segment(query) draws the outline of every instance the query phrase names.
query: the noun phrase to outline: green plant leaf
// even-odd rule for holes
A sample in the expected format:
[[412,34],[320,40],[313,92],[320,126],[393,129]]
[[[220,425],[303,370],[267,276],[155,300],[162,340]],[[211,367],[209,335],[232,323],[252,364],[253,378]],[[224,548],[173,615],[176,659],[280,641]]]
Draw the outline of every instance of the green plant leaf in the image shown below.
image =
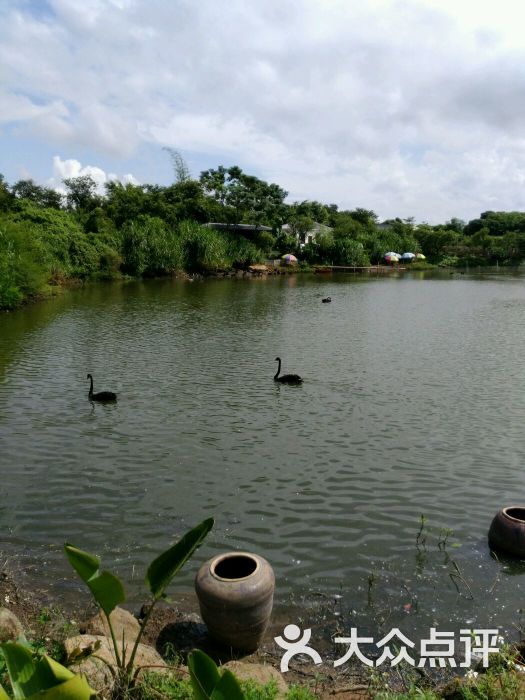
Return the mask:
[[66,555],[71,565],[86,584],[98,572],[100,565],[100,561],[97,557],[86,552],[68,543],[66,543],[64,547]]
[[40,692],[28,697],[27,700],[88,700],[96,694],[90,687],[87,681],[83,676],[77,675],[70,679],[46,691]]
[[49,671],[49,675],[55,679],[56,685],[75,677],[75,674],[67,668],[50,657],[46,655],[37,662],[37,667],[41,666],[46,666]]
[[[84,677],[76,675],[60,664],[46,655],[35,661],[34,652],[23,645],[12,642],[6,642],[0,646],[4,656],[15,700],[33,699],[48,700],[88,700],[95,692],[90,687]],[[8,696],[0,685],[0,700],[5,700]]]
[[[26,647],[16,643],[11,642],[7,642],[1,645],[1,649],[4,656],[13,691],[15,700],[20,700],[42,689],[42,679],[35,678],[36,665],[34,661],[32,652]],[[51,686],[44,685],[45,689]]]
[[123,585],[119,578],[106,571],[102,571],[98,576],[90,580],[88,585],[95,599],[104,612],[109,616],[112,611],[121,603],[125,601],[125,593]]
[[123,585],[119,578],[107,571],[99,571],[100,562],[98,558],[67,543],[64,547],[67,558],[72,566],[89,588],[97,603],[108,616],[115,608],[119,604],[125,601],[125,593]]
[[190,674],[191,683],[195,696],[195,700],[210,700],[212,694],[214,689],[220,681],[220,675],[216,665],[212,659],[206,654],[199,650],[193,650],[188,657],[188,667]]
[[186,533],[178,542],[169,549],[164,552],[151,563],[147,571],[146,578],[146,583],[156,600],[162,597],[165,589],[175,575],[201,544],[204,539],[213,526],[214,522],[213,517],[205,520],[194,528]]
[[210,700],[245,700],[245,696],[241,689],[239,684],[236,678],[231,671],[225,669],[218,683],[212,693]]

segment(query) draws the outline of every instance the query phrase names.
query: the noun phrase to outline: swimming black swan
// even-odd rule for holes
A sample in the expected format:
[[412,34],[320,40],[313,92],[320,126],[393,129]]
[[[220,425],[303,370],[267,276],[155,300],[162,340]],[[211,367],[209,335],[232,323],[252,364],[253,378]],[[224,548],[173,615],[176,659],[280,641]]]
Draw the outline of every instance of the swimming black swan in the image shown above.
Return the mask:
[[109,402],[117,400],[117,395],[113,392],[108,391],[104,391],[96,393],[93,393],[93,378],[91,374],[87,374],[87,378],[90,379],[90,388],[88,396],[89,400],[103,402]]
[[327,297],[322,299],[322,303],[330,303],[331,301],[331,297]]
[[279,363],[277,371],[274,377],[274,380],[281,383],[296,384],[302,383],[302,379],[299,375],[293,374],[288,374],[279,376],[281,369],[281,358],[277,356],[276,360]]

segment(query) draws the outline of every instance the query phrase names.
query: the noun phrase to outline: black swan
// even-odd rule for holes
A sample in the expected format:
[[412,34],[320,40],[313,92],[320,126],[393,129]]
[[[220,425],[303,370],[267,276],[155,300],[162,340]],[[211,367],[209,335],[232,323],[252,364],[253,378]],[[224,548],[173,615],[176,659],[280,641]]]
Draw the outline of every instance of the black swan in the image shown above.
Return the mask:
[[87,378],[90,379],[90,388],[88,396],[89,400],[103,402],[109,402],[117,400],[117,395],[113,392],[108,391],[104,391],[96,393],[93,393],[93,378],[91,374],[87,374]]
[[331,301],[331,297],[327,297],[322,299],[322,303],[330,303]]
[[299,375],[295,374],[288,374],[279,376],[281,369],[281,358],[277,356],[276,361],[279,363],[277,371],[274,377],[274,380],[281,383],[296,384],[302,383],[302,379]]

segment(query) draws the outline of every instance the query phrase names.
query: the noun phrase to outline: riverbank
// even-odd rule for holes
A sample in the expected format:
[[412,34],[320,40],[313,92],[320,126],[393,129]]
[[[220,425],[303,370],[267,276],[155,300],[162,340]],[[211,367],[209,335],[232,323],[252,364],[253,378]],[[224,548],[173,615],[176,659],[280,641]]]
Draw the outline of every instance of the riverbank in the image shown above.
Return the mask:
[[[187,663],[188,653],[197,647],[205,652],[221,667],[229,668],[242,680],[249,679],[250,700],[269,700],[283,698],[294,700],[435,700],[465,700],[482,699],[520,700],[525,692],[525,668],[522,664],[525,647],[519,644],[491,657],[489,668],[472,670],[465,677],[454,669],[420,669],[404,664],[382,671],[370,669],[354,657],[340,669],[334,668],[335,646],[330,642],[318,650],[323,656],[323,666],[315,666],[309,658],[301,655],[290,661],[290,670],[282,675],[279,671],[283,651],[275,644],[274,637],[280,634],[290,618],[288,613],[285,620],[277,610],[258,651],[248,655],[235,653],[216,644],[210,637],[200,616],[195,596],[187,594],[177,597],[177,604],[162,603],[155,610],[149,621],[142,639],[144,658],[162,669],[162,676],[149,673],[143,677],[143,687],[135,696],[145,700],[156,698],[183,700],[193,697],[189,689]],[[69,599],[68,604],[18,585],[12,573],[4,569],[0,575],[0,600],[9,622],[7,627],[0,622],[0,632],[3,636],[15,627],[18,619],[31,646],[39,653],[45,653],[76,672],[85,673],[91,685],[104,695],[112,676],[92,661],[75,662],[76,649],[83,648],[104,637],[107,632],[95,606],[81,595]],[[130,635],[144,617],[147,607],[136,610],[116,609],[114,623],[121,634]],[[340,634],[337,618],[327,619],[327,610],[320,609],[312,627],[332,627],[331,638]],[[300,621],[302,612],[298,609],[294,612]],[[0,663],[0,673],[5,673],[5,668]]]

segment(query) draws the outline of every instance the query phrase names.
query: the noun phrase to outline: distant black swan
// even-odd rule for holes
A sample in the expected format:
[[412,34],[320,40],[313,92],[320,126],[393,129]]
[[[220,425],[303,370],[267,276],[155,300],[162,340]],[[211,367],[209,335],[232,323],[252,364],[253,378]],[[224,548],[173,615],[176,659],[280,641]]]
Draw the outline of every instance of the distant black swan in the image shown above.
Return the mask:
[[88,396],[89,400],[103,402],[109,402],[117,400],[117,395],[113,392],[108,391],[104,391],[96,393],[93,393],[93,378],[91,374],[87,374],[87,378],[90,379],[90,388]]
[[322,299],[322,303],[330,303],[331,301],[331,297],[327,297]]
[[277,356],[276,361],[279,363],[277,371],[274,377],[274,380],[281,383],[296,384],[302,383],[302,379],[299,375],[295,374],[288,374],[279,376],[281,369],[281,358]]

